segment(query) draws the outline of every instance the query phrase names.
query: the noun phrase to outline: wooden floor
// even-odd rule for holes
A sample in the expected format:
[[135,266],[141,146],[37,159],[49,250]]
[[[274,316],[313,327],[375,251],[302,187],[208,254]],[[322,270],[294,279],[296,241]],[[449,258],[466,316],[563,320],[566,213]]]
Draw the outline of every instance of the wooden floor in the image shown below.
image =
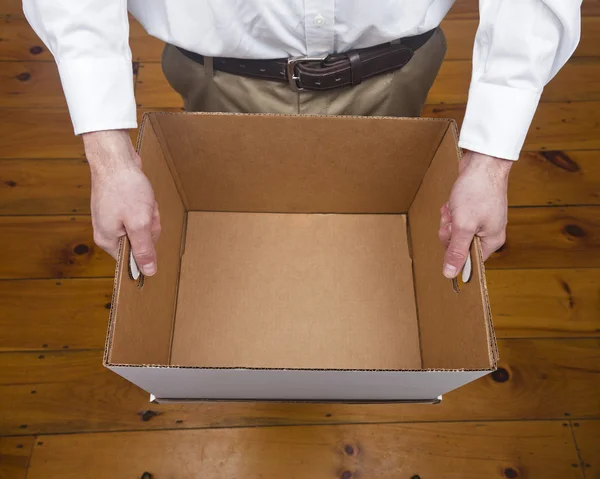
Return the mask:
[[[113,262],[93,244],[88,202],[89,178],[80,140],[74,139],[52,56],[29,28],[21,12],[20,0],[0,0],[0,475],[1,479],[138,478],[147,470],[157,479],[308,478],[396,478],[400,479],[477,478],[600,478],[600,0],[584,0],[583,40],[571,61],[545,91],[521,157],[512,174],[507,245],[489,261],[489,285],[502,365],[497,372],[444,397],[441,405],[335,405],[211,403],[190,406],[149,404],[148,395],[102,367],[101,360],[111,295]],[[426,115],[462,119],[469,80],[472,42],[477,23],[477,0],[460,0],[444,23],[450,51],[429,97]],[[160,71],[161,42],[147,37],[135,22],[131,30],[137,100],[140,110],[181,108],[181,101],[168,87]]]

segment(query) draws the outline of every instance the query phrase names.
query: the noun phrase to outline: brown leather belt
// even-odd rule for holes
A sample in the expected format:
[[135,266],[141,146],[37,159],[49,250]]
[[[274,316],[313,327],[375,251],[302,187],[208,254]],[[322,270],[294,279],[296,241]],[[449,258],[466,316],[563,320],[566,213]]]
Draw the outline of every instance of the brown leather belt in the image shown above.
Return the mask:
[[[341,87],[360,84],[365,79],[402,68],[411,59],[414,52],[429,40],[435,29],[423,34],[367,48],[352,50],[346,53],[332,54],[320,57],[297,57],[286,59],[260,60],[251,60],[217,57],[213,58],[213,69],[237,75],[275,81],[288,82],[293,91],[312,90],[328,90]],[[177,47],[183,54],[197,63],[204,64],[204,56]]]

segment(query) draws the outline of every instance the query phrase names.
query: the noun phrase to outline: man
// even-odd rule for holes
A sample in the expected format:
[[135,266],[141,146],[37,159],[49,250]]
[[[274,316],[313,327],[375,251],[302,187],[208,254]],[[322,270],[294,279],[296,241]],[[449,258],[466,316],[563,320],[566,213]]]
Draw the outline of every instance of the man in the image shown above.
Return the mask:
[[[137,263],[146,275],[156,274],[155,242],[160,234],[159,209],[126,130],[137,126],[128,33],[127,8],[151,34],[167,42],[162,65],[170,84],[182,95],[187,111],[218,111],[418,116],[445,54],[445,40],[438,26],[454,0],[243,0],[24,0],[24,11],[32,26],[55,56],[76,133],[82,135],[92,175],[92,214],[95,242],[115,257],[120,237],[128,234]],[[439,236],[446,249],[442,274],[453,279],[464,265],[474,235],[481,237],[484,259],[504,243],[507,214],[507,183],[512,161],[517,159],[545,84],[556,74],[573,52],[579,40],[581,0],[480,0],[480,24],[476,36],[469,98],[459,144],[465,151],[450,198],[442,207]],[[303,56],[303,61],[287,60]]]

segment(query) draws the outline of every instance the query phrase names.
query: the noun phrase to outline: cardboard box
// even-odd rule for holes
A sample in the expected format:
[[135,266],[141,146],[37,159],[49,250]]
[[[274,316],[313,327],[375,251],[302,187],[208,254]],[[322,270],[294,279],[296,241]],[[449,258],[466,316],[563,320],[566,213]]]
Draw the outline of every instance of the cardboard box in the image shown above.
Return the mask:
[[104,362],[107,367],[162,400],[218,400],[387,401],[434,401],[442,394],[485,375],[496,367],[497,354],[479,242],[472,245],[473,271],[471,280],[458,289],[441,275],[443,251],[438,239],[439,213],[457,175],[458,150],[455,124],[452,120],[262,115],[149,113],[143,119],[138,148],[160,207],[163,230],[158,246],[158,275],[135,281],[129,271],[130,246],[124,240],[118,260],[113,301]]

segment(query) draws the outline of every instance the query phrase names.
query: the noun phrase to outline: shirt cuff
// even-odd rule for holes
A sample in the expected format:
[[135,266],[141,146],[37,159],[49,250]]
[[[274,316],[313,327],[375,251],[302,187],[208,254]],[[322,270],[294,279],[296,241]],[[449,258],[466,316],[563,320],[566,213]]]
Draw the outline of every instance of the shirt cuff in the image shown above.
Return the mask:
[[126,59],[98,58],[91,59],[82,58],[58,61],[58,68],[74,129],[76,135],[88,132],[106,130],[137,128],[135,96],[134,95],[132,62]]
[[541,92],[537,92],[481,82],[473,82],[470,88],[468,102],[458,145],[462,148],[508,160],[517,160],[541,96]]

